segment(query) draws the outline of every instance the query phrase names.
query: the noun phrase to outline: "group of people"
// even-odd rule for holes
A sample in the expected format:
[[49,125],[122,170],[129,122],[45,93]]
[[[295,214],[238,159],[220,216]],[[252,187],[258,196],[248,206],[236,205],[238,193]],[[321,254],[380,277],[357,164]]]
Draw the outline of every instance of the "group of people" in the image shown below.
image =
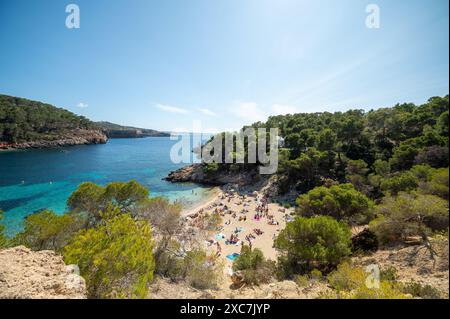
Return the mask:
[[[207,215],[205,211],[210,211],[224,217],[224,226],[228,226],[237,222],[246,222],[249,217],[256,221],[265,220],[268,225],[274,225],[278,227],[279,223],[269,209],[269,202],[267,196],[262,196],[255,192],[249,195],[242,195],[232,192],[226,192],[220,195],[219,200],[213,203],[207,207],[198,211],[195,215],[191,216],[193,224],[201,224],[202,216]],[[220,256],[222,253],[222,247],[219,240],[225,240],[225,245],[242,245],[247,244],[251,249],[254,245],[254,241],[265,233],[259,228],[255,228],[251,231],[245,234],[242,227],[238,227],[231,229],[231,233],[229,236],[222,234],[223,237],[207,240],[208,245],[216,248],[215,256]],[[253,214],[249,216],[251,210]],[[285,213],[284,208],[282,213]]]

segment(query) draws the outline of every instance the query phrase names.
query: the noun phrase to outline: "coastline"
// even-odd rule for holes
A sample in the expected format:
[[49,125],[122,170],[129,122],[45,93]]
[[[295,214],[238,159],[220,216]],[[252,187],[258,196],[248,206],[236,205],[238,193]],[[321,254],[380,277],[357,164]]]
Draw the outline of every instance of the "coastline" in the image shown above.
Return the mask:
[[201,200],[197,202],[192,206],[184,209],[181,212],[181,217],[186,217],[195,214],[197,211],[207,207],[219,199],[220,195],[224,193],[223,192],[221,188],[217,186],[212,188],[210,191],[211,192],[208,196]]

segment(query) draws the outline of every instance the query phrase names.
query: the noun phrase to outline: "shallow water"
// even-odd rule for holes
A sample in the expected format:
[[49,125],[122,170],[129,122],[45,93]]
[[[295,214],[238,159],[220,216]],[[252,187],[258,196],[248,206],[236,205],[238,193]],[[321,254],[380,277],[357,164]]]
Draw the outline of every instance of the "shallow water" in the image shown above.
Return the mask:
[[89,181],[103,185],[115,181],[128,181],[133,179],[149,188],[151,196],[165,196],[172,201],[180,200],[186,208],[209,195],[209,189],[195,184],[174,184],[161,180],[171,171],[187,164],[173,164],[170,159],[170,149],[176,141],[172,141],[167,137],[150,137],[139,139],[111,139],[107,144],[66,147],[57,149],[33,150],[5,152],[0,152],[0,209],[5,212],[3,222],[6,226],[7,234],[11,235],[21,229],[23,218],[32,213],[46,208],[51,209],[58,213],[63,213],[66,209],[66,200],[81,182]]

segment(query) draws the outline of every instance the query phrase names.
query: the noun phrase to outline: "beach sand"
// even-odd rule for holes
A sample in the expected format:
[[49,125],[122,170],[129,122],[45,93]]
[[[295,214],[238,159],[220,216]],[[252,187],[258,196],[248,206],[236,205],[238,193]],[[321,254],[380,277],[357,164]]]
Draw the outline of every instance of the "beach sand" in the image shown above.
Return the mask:
[[205,209],[212,204],[218,200],[223,193],[223,191],[219,188],[221,187],[213,187],[209,192],[208,196],[206,197],[202,200],[196,203],[190,207],[186,208],[181,211],[181,216],[184,217],[195,214],[196,213],[203,208],[204,209]]
[[[200,213],[205,213],[209,214],[213,213],[217,207],[221,211],[226,204],[227,209],[221,212],[222,220],[221,229],[209,235],[207,239],[216,241],[220,244],[221,250],[220,258],[223,260],[225,267],[225,273],[232,266],[233,261],[227,258],[228,255],[241,252],[241,242],[235,245],[230,244],[226,244],[226,240],[234,233],[236,229],[243,229],[237,233],[238,237],[246,246],[250,243],[245,239],[246,235],[253,234],[252,247],[261,249],[266,258],[274,260],[277,258],[277,252],[274,247],[274,239],[286,225],[285,214],[290,215],[294,209],[286,209],[276,203],[268,203],[268,215],[274,216],[274,220],[278,222],[278,225],[272,225],[267,222],[270,220],[264,217],[259,220],[254,219],[258,203],[257,197],[261,200],[261,195],[253,196],[243,196],[237,192],[226,192],[218,187],[214,192],[211,197],[199,204],[182,212],[183,217],[191,216]],[[217,244],[208,244],[205,240],[205,245],[210,252],[217,253]],[[262,235],[255,234],[254,229],[258,229],[262,231]],[[222,233],[226,238],[219,239],[215,236]],[[239,221],[239,217],[246,216],[246,220]],[[248,210],[246,213],[241,213],[243,209]],[[232,212],[234,212],[236,217],[234,219]]]

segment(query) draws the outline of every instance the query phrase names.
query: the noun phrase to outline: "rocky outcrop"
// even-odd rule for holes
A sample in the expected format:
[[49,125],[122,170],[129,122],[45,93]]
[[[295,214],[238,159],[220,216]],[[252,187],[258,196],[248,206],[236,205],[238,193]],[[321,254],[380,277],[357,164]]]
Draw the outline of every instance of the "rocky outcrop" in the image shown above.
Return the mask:
[[53,148],[58,147],[79,145],[98,144],[103,144],[107,142],[108,138],[102,131],[96,130],[76,129],[64,133],[57,138],[49,140],[40,140],[16,143],[12,143],[0,142],[0,149],[19,149],[42,148]]
[[233,185],[244,186],[256,181],[261,177],[256,171],[250,171],[234,173],[220,171],[215,173],[206,174],[203,169],[203,164],[193,164],[181,168],[175,171],[171,171],[164,180],[172,182],[190,182],[207,185],[219,186],[229,184]]
[[400,245],[396,247],[383,248],[368,256],[352,258],[354,263],[364,267],[371,264],[376,264],[382,269],[387,269],[393,266],[397,271],[398,281],[407,283],[410,282],[417,282],[423,285],[430,285],[440,291],[443,297],[449,298],[449,244],[448,239],[444,238],[431,239],[431,244],[437,255],[433,258],[427,248],[423,245],[417,246],[408,246]]
[[109,122],[105,121],[97,122],[96,121],[96,125],[102,129],[106,134],[110,138],[132,138],[155,137],[170,137],[170,133],[166,132],[161,132],[156,130],[150,129],[139,128],[128,126],[124,126]]
[[77,274],[77,267],[73,265],[66,266],[61,256],[52,251],[38,251],[34,252],[23,246],[19,246],[13,248],[0,250],[0,299],[85,299],[87,295],[85,282],[83,278]]
[[149,298],[154,299],[314,299],[318,298],[323,294],[330,291],[326,284],[318,282],[312,283],[306,287],[301,288],[294,281],[282,281],[258,285],[260,286],[245,286],[238,289],[233,289],[229,287],[223,287],[217,290],[201,290],[193,288],[184,282],[180,282],[174,283],[167,279],[158,277],[151,286]]

